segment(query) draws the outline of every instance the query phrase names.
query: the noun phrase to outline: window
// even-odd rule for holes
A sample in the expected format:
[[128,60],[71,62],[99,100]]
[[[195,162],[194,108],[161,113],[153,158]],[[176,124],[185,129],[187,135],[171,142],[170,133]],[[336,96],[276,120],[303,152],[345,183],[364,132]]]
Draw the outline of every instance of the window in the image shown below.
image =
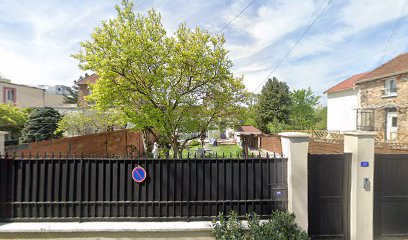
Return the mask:
[[7,92],[7,100],[10,101],[14,101],[14,95],[13,90],[8,89]]
[[383,95],[386,96],[396,96],[397,92],[397,83],[395,79],[387,79],[385,82]]
[[392,117],[392,127],[397,127],[397,117]]
[[3,100],[4,103],[16,102],[16,90],[17,89],[13,88],[4,87],[3,92],[4,95]]

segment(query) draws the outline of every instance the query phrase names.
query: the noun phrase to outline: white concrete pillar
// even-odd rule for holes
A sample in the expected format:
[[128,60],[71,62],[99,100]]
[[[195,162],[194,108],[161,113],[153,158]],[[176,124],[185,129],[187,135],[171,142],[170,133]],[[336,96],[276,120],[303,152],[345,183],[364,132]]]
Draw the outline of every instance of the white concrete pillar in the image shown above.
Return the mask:
[[284,156],[288,158],[287,168],[288,170],[287,177],[288,175],[288,211],[294,213],[296,216],[296,222],[303,230],[308,231],[308,155],[309,135],[304,133],[294,132],[286,132],[284,133],[280,133],[282,146],[282,152]]
[[0,131],[0,156],[4,155],[5,153],[5,135],[9,132]]
[[351,131],[349,132],[344,132],[344,153],[352,153],[351,174],[350,214],[350,236],[351,240],[374,240],[373,224],[374,196],[373,192],[374,174],[374,144],[376,132]]

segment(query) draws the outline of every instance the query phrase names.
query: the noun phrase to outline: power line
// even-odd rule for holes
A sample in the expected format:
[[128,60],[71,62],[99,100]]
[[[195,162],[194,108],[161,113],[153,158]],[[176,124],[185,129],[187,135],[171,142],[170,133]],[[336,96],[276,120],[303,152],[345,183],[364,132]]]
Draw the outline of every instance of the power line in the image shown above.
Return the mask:
[[268,80],[269,78],[290,55],[292,52],[300,42],[302,39],[308,32],[317,21],[330,6],[335,1],[333,0],[329,0],[329,1],[327,4],[314,20],[313,20],[303,32],[296,41],[295,43],[289,50],[286,54],[277,64],[264,80],[260,83],[254,91],[255,92],[262,86],[264,82]]
[[215,34],[218,34],[222,32],[224,30],[237,18],[247,9],[257,0],[254,0],[252,1],[232,19],[225,25],[224,26],[221,30],[220,30]]
[[[382,64],[383,60],[387,54],[387,53],[392,42],[400,28],[403,24],[407,16],[406,13],[408,13],[408,0],[405,4],[405,9],[403,5],[402,8],[400,18],[395,24],[393,28],[393,30],[384,47],[382,54],[379,59],[374,65],[368,72],[368,73],[371,72],[377,68]],[[356,80],[355,82],[357,82],[361,79],[363,79],[365,75],[363,75],[357,79]],[[406,12],[405,14],[403,13]]]
[[374,69],[381,65],[383,61],[389,50],[390,46],[391,46],[393,41],[404,23],[407,16],[408,10],[408,1],[406,1],[401,10],[400,18],[394,25],[392,32],[387,41],[385,45],[382,53],[379,59],[375,65],[374,64]]

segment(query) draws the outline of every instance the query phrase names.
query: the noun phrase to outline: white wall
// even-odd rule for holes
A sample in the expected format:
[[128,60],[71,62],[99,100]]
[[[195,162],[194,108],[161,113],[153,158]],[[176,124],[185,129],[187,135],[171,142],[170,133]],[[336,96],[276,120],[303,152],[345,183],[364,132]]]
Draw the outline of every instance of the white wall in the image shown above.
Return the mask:
[[356,130],[356,120],[358,104],[358,90],[346,90],[327,94],[328,99],[327,102],[328,111],[327,116],[327,129],[330,130],[346,131],[351,130]]

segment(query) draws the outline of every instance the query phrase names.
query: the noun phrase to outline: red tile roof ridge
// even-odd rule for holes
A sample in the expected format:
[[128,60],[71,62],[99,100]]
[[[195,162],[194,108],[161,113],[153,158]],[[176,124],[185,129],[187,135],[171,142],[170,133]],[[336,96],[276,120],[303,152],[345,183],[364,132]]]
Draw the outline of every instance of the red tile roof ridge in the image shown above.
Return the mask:
[[362,73],[356,74],[339,83],[325,91],[324,93],[326,94],[328,93],[332,93],[345,90],[352,89],[354,86],[354,84],[367,74],[370,72],[366,72]]

